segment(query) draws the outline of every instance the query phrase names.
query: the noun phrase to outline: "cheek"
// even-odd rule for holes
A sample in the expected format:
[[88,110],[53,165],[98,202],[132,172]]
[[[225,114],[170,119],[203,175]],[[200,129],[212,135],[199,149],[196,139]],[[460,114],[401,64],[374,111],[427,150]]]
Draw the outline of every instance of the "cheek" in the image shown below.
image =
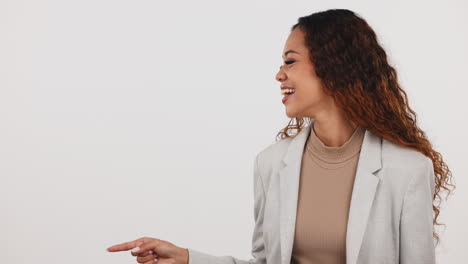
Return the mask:
[[300,92],[301,96],[301,100],[308,101],[318,101],[322,100],[326,97],[327,97],[323,90],[323,89],[320,82],[316,80],[311,80],[302,84],[301,85]]
[[327,97],[323,90],[321,80],[316,76],[313,68],[309,67],[297,67],[290,73],[289,77],[293,80],[293,84],[296,88],[299,96],[295,99],[301,102],[313,102],[322,100]]

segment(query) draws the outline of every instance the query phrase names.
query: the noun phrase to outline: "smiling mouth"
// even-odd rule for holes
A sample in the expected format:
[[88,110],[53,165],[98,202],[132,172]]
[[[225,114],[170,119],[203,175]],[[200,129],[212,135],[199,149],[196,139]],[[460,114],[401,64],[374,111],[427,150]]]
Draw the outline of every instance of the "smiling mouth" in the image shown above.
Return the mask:
[[282,89],[281,92],[282,95],[286,95],[295,93],[295,89],[291,89],[287,88],[286,89]]

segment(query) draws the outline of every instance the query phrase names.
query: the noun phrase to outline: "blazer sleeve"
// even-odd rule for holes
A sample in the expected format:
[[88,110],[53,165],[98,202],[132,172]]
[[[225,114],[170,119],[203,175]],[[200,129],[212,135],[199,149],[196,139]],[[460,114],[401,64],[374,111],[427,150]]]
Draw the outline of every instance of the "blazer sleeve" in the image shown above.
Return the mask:
[[404,198],[400,226],[400,264],[436,264],[434,241],[433,236],[433,198],[435,190],[435,181],[432,160],[428,158],[428,161],[425,166],[414,174],[410,182]]
[[251,254],[254,257],[248,260],[243,260],[230,256],[216,256],[190,248],[187,248],[189,253],[189,260],[188,264],[266,264],[266,255],[265,246],[263,238],[263,220],[265,205],[265,194],[262,180],[258,164],[258,156],[257,154],[254,164],[253,182],[254,190],[254,221],[255,223],[252,238],[252,245]]

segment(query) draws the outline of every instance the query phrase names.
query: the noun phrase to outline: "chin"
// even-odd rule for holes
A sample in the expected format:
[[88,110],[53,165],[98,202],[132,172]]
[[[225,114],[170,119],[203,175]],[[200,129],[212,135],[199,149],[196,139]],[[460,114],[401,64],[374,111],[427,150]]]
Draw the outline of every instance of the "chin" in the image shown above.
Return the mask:
[[292,118],[296,117],[298,115],[294,112],[286,110],[286,113],[287,117]]

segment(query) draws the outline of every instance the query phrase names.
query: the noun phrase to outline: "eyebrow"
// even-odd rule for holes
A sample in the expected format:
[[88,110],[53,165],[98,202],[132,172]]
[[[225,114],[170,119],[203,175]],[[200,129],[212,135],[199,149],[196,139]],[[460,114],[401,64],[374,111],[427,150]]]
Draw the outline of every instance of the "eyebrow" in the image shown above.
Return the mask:
[[285,56],[290,53],[294,53],[299,54],[299,53],[293,50],[289,50],[285,52],[284,55]]
[[[289,50],[285,52],[284,55],[285,56],[290,53],[294,53],[299,54],[299,53],[293,50]],[[283,67],[281,66],[278,68],[280,69]]]

